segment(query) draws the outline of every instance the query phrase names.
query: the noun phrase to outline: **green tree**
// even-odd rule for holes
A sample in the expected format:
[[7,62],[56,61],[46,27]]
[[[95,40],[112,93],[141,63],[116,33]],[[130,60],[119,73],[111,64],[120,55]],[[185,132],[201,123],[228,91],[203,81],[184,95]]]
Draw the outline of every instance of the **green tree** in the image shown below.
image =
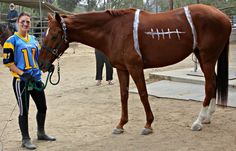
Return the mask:
[[73,12],[77,5],[78,0],[57,0],[58,6],[63,9],[68,11]]
[[137,8],[143,8],[143,0],[114,0],[110,1],[111,4],[110,5],[112,9],[116,9],[127,8],[132,8],[130,7]]
[[95,0],[87,0],[87,5],[86,10],[89,11],[96,10],[97,8],[97,2],[99,1]]

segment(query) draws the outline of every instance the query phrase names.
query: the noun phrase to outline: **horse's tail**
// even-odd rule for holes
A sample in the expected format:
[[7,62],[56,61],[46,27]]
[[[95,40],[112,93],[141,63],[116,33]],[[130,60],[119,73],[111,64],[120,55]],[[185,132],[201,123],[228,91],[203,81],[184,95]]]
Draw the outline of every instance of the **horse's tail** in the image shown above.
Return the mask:
[[229,62],[228,64],[229,56],[229,38],[227,42],[225,45],[224,49],[220,55],[219,60],[218,58],[217,71],[217,94],[218,104],[223,106],[227,106],[228,96],[228,78],[229,66],[228,68]]

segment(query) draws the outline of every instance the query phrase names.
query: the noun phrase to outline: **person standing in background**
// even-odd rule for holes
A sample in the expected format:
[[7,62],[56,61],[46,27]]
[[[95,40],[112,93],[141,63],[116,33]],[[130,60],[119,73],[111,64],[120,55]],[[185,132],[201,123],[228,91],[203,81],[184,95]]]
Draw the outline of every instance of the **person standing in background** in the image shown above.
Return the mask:
[[106,56],[100,51],[97,49],[95,49],[96,65],[96,78],[97,82],[96,84],[97,86],[101,85],[102,78],[103,68],[105,63],[106,69],[106,82],[107,80],[109,85],[113,85],[113,81],[112,83],[113,77],[113,68],[110,63]]
[[8,25],[10,25],[14,30],[14,32],[18,30],[17,29],[16,22],[18,17],[18,13],[15,9],[15,7],[14,3],[11,3],[9,6],[10,11],[9,9],[7,16]]

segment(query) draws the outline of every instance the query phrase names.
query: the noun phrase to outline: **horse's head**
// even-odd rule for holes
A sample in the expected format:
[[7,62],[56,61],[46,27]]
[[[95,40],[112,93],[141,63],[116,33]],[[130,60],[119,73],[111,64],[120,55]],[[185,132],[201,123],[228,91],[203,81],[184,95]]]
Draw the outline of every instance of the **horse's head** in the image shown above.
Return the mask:
[[3,47],[3,45],[9,36],[10,38],[11,34],[12,36],[14,32],[13,32],[9,29],[7,25],[1,24],[0,25],[0,43]]
[[44,72],[48,71],[52,66],[52,62],[53,63],[55,59],[59,58],[69,46],[69,43],[67,39],[67,33],[66,24],[63,18],[57,13],[55,15],[55,19],[50,13],[48,16],[48,28],[45,34],[42,47],[40,52],[38,62],[39,60],[39,65],[40,69]]

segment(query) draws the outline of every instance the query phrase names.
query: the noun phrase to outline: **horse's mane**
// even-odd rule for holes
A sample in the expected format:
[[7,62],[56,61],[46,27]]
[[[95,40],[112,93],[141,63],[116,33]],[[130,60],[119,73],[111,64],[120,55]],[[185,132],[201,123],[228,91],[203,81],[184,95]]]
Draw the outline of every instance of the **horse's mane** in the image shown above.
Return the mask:
[[112,16],[120,16],[128,14],[135,11],[137,9],[131,8],[130,9],[126,9],[114,10],[106,10],[105,12],[111,15]]
[[84,25],[84,27],[88,26],[89,27],[93,26],[94,27],[98,27],[108,22],[116,17],[121,17],[119,16],[127,15],[131,13],[134,13],[135,9],[122,9],[118,10],[114,10],[96,11],[83,13],[70,15],[63,14],[59,15],[65,19],[68,18],[68,20],[73,20],[74,22],[74,23],[70,25],[75,26],[75,24],[80,24]]
[[108,14],[108,15],[113,17],[125,15],[131,13],[132,13],[137,9],[132,8],[128,9],[124,9],[112,10],[99,11],[89,12],[77,14],[70,15],[64,14],[59,15],[64,18],[70,17],[75,18],[77,18],[77,16],[80,16],[81,20],[83,17],[81,16],[85,16],[86,21],[87,19],[87,15],[91,16],[89,17],[94,17],[96,18],[98,14],[104,14],[104,15]]

